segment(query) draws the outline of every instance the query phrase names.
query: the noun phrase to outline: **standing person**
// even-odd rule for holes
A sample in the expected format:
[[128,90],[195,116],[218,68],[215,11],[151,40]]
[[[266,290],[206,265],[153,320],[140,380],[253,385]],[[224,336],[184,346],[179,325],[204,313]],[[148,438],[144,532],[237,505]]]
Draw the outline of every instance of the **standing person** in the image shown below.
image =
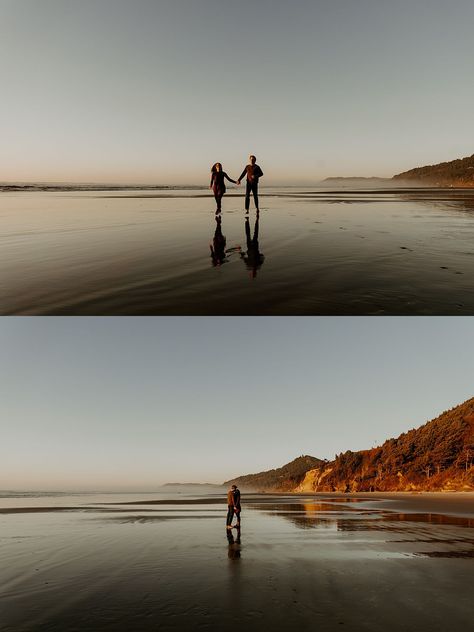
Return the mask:
[[248,213],[250,206],[250,193],[253,193],[253,196],[257,212],[259,212],[258,187],[259,178],[263,176],[263,172],[260,167],[256,163],[256,158],[253,154],[249,156],[250,164],[247,164],[237,182],[238,186],[245,175],[247,176],[245,203],[245,208]]
[[240,494],[240,490],[236,487],[238,486],[232,485],[234,500],[234,509],[236,516],[236,527],[240,532],[241,520],[241,513]]
[[232,529],[232,520],[235,513],[237,520],[235,527],[240,528],[240,515],[241,511],[240,498],[240,492],[236,485],[232,485],[230,489],[227,494],[227,503],[228,509],[226,521],[226,525],[227,529]]
[[213,190],[217,206],[216,213],[217,214],[221,212],[221,202],[222,198],[226,191],[225,180],[226,179],[235,184],[237,182],[233,180],[223,171],[221,163],[215,163],[211,169],[211,179],[209,188]]

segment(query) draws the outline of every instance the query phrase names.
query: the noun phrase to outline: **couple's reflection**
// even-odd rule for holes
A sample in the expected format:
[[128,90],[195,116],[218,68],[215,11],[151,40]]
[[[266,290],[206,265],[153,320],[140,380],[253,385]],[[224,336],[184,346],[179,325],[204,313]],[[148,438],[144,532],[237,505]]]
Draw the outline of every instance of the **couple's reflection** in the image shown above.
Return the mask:
[[222,217],[219,215],[215,217],[216,227],[210,248],[212,265],[216,267],[220,266],[228,260],[227,255],[233,252],[239,252],[241,259],[245,264],[250,273],[252,278],[256,277],[258,271],[263,264],[265,257],[260,251],[259,246],[259,214],[257,213],[252,236],[249,216],[245,218],[246,251],[243,251],[241,246],[226,249],[226,238],[222,231]]
[[228,543],[228,558],[232,560],[236,560],[240,559],[241,555],[241,533],[240,526],[236,528],[237,533],[235,539],[231,530],[227,528],[226,532]]

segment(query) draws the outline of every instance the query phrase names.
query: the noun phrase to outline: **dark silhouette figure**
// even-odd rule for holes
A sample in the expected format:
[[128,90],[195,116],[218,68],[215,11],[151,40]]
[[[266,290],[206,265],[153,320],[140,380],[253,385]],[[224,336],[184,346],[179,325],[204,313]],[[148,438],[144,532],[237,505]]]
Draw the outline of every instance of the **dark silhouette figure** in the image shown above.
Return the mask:
[[211,174],[210,189],[213,190],[217,206],[216,213],[221,213],[221,202],[222,198],[226,191],[225,178],[236,185],[236,181],[230,178],[227,173],[223,172],[221,163],[215,163],[211,169]]
[[248,217],[245,218],[245,229],[247,249],[247,253],[241,253],[241,257],[244,261],[248,269],[251,273],[252,278],[256,277],[258,269],[262,266],[265,258],[263,254],[259,250],[259,214],[257,214],[254,229],[253,238],[251,235],[250,223]]
[[240,527],[237,527],[237,536],[235,539],[231,530],[227,530],[228,550],[228,558],[232,560],[236,560],[240,559],[241,555],[241,546]]
[[227,495],[227,503],[228,509],[226,521],[226,526],[227,530],[232,530],[232,520],[235,514],[236,518],[236,527],[240,529],[241,518],[240,492],[236,485],[232,485]]
[[250,195],[252,192],[256,209],[259,212],[258,188],[259,178],[263,176],[263,172],[260,167],[256,163],[256,157],[252,155],[249,156],[250,163],[244,169],[237,182],[238,186],[245,175],[247,176],[245,202],[245,208],[248,213],[250,206]]
[[222,233],[222,223],[221,218],[222,217],[218,216],[215,218],[216,222],[216,227],[212,243],[210,245],[212,264],[214,267],[218,267],[224,263],[226,259],[226,237]]

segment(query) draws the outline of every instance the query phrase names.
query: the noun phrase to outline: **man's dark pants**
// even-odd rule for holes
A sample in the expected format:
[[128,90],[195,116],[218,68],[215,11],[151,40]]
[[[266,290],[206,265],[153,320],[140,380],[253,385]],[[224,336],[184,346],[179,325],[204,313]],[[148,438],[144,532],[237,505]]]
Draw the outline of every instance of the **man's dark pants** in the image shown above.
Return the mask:
[[258,182],[249,182],[248,179],[246,185],[245,208],[248,211],[250,207],[250,195],[252,192],[254,198],[255,206],[258,210],[259,206],[258,197]]

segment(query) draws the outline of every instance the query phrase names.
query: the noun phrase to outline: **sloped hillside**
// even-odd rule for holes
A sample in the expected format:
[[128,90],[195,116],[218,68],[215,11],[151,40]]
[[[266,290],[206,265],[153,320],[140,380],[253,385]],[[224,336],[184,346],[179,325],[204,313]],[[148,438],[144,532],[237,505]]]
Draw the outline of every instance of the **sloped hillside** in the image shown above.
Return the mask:
[[279,468],[254,474],[245,475],[225,482],[224,485],[236,484],[243,489],[259,491],[293,491],[303,480],[306,474],[309,470],[323,466],[326,461],[307,455],[302,455],[289,463]]
[[412,180],[420,182],[424,182],[428,185],[470,187],[474,187],[474,154],[471,156],[447,162],[415,168],[405,172],[398,174],[393,177],[394,180]]
[[347,451],[338,455],[335,460],[322,467],[315,468],[307,474],[297,491],[368,491],[372,490],[387,491],[474,489],[474,397],[420,427],[409,431],[396,438],[388,439],[380,447],[356,452]]
[[355,452],[347,451],[341,453],[332,461],[326,461],[310,456],[301,456],[280,468],[239,477],[225,482],[224,485],[236,484],[243,489],[259,491],[291,491],[298,492],[329,491],[355,492],[360,491],[463,490],[474,489],[474,397],[417,428],[410,430],[396,438],[387,439],[380,447]]

